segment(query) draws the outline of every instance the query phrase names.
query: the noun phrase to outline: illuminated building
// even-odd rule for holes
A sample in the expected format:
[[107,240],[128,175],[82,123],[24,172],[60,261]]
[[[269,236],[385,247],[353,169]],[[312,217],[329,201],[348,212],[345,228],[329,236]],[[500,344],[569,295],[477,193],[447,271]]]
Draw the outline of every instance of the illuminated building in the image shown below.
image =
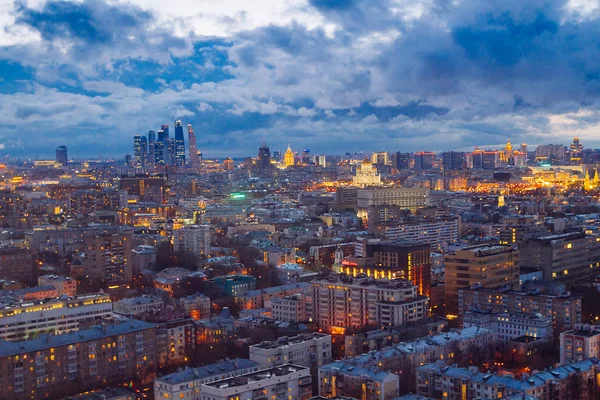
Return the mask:
[[258,363],[265,367],[273,367],[289,363],[306,367],[315,368],[321,367],[322,365],[330,363],[332,359],[332,337],[326,334],[316,332],[297,335],[292,337],[281,337],[274,341],[266,341],[253,345],[249,346],[249,359]]
[[365,158],[357,167],[356,174],[353,178],[353,185],[363,188],[369,186],[381,186],[381,178],[376,169],[373,165],[371,161]]
[[94,235],[86,235],[83,240],[85,257],[83,266],[86,277],[93,279],[99,279],[109,281],[129,281],[132,277],[132,232],[124,231],[121,233],[102,233]]
[[[361,399],[361,393],[369,398],[385,400],[397,397],[389,393],[383,394],[385,389],[380,385],[374,385],[379,377],[383,378],[388,374],[400,379],[401,389],[404,392],[414,391],[416,382],[413,371],[424,364],[436,360],[444,360],[448,362],[454,362],[459,354],[479,354],[485,359],[493,354],[497,341],[496,335],[488,329],[472,327],[459,330],[453,330],[409,341],[397,343],[386,347],[379,351],[373,351],[332,363],[319,368],[320,390],[320,395],[343,395]],[[371,392],[367,389],[376,389]]]
[[234,377],[257,371],[259,370],[259,365],[255,362],[245,359],[239,359],[227,360],[201,367],[188,369],[159,377],[154,382],[154,399],[172,399],[195,400],[202,399],[202,388],[204,384],[229,377]]
[[57,147],[55,153],[56,158],[56,162],[63,166],[67,166],[68,163],[67,146],[63,145]]
[[223,169],[226,171],[233,171],[234,169],[234,163],[233,159],[229,158],[228,158],[223,161]]
[[271,299],[271,308],[272,318],[275,320],[295,323],[308,322],[312,321],[314,314],[313,294],[307,294],[298,293],[293,295],[280,298]]
[[[183,128],[182,124],[180,120],[176,120],[174,124],[175,134],[175,152],[174,150],[175,156],[175,160],[174,164],[178,166],[185,166],[185,144],[184,137]],[[189,130],[188,133],[189,136]]]
[[371,154],[372,164],[381,165],[379,166],[389,165],[390,159],[389,161],[389,156],[388,152],[377,152],[379,153],[375,153]]
[[522,267],[531,267],[543,270],[543,280],[557,280],[563,282],[581,282],[585,279],[597,274],[597,270],[600,266],[600,238],[593,236],[588,236],[583,232],[572,232],[560,234],[545,236],[527,240],[519,244]]
[[[418,296],[418,288],[408,281],[404,280],[379,281],[369,278],[354,278],[339,276],[325,279],[319,279],[312,282],[314,289],[314,305],[315,321],[322,330],[335,334],[343,334],[346,328],[353,327],[358,328],[387,325],[393,319],[400,316],[403,320],[395,324],[399,324],[418,321],[427,317],[428,301],[426,297]],[[400,311],[401,315],[394,315],[395,311]]]
[[119,190],[126,190],[129,196],[137,196],[141,201],[152,202],[162,204],[167,196],[167,184],[165,178],[151,176],[153,177],[123,178],[119,179]]
[[144,166],[145,156],[146,151],[142,145],[142,136],[136,135],[133,139],[133,151],[134,155],[133,160],[133,165],[138,168]]
[[570,146],[569,156],[569,160],[571,165],[580,165],[582,160],[583,154],[583,146],[584,145],[580,144],[579,138],[575,137],[573,140],[572,144]]
[[429,197],[429,189],[423,188],[399,188],[376,187],[372,188],[359,188],[357,191],[357,207],[359,216],[366,218],[369,206],[388,205],[397,205],[404,209],[408,209],[414,214],[417,209],[427,205]]
[[519,250],[507,245],[480,245],[460,249],[451,254],[445,255],[445,278],[446,312],[451,315],[458,315],[458,289],[467,288],[477,284],[490,288],[502,287],[506,285],[512,286],[519,283]]
[[108,295],[102,293],[98,294],[89,294],[70,297],[64,296],[59,298],[39,300],[34,300],[5,304],[0,308],[0,340],[19,341],[34,337],[42,333],[49,333],[59,335],[65,333],[79,330],[81,323],[97,320],[110,316],[112,312],[112,304]]
[[503,342],[516,339],[523,336],[546,341],[551,341],[553,329],[552,324],[552,318],[543,315],[539,313],[528,313],[488,312],[476,310],[477,311],[468,311],[463,315],[462,320],[463,327],[466,328],[473,326],[488,329],[496,333],[499,341]]
[[394,240],[423,243],[429,243],[434,250],[440,250],[447,247],[447,245],[459,242],[459,217],[443,217],[445,218],[411,220],[394,222],[371,223],[371,218],[368,228],[370,232],[384,235],[387,240]]
[[548,144],[544,145],[540,145],[536,148],[535,153],[535,161],[548,163],[554,160],[554,161],[561,162],[565,160],[566,156],[566,151],[564,145],[552,144]]
[[311,150],[309,149],[304,149],[302,153],[301,160],[302,163],[305,164],[309,164],[310,162],[310,156]]
[[360,365],[354,365],[348,364],[343,361],[338,361],[319,368],[319,391],[320,399],[328,398],[342,400],[350,399],[373,400],[385,400],[397,398],[400,388],[399,379],[399,375],[386,371],[381,371],[373,367],[367,368]]
[[411,160],[411,154],[409,153],[405,153],[395,152],[392,156],[392,166],[400,170],[403,169],[408,169],[410,168]]
[[260,370],[247,374],[206,383],[202,387],[202,397],[207,399],[216,400],[249,399],[272,398],[273,395],[277,398],[291,400],[308,400],[312,395],[312,380],[309,368],[290,364],[286,364],[281,366]]
[[59,398],[75,394],[83,389],[91,389],[106,385],[106,382],[121,382],[131,380],[150,382],[156,370],[156,325],[134,320],[129,320],[119,323],[100,326],[60,335],[41,335],[34,339],[16,343],[0,342],[0,369],[3,373],[0,377],[0,399],[31,399],[36,400]]
[[435,153],[431,152],[419,152],[414,154],[415,169],[422,170],[427,170],[432,169],[435,165]]
[[596,325],[578,324],[573,330],[565,331],[560,333],[560,363],[565,364],[583,360],[584,359],[600,357],[600,326]]
[[199,320],[203,319],[210,318],[211,312],[211,301],[209,297],[200,293],[196,293],[196,294],[183,297],[179,299],[179,306],[194,320]]
[[426,396],[437,399],[458,400],[493,399],[519,400],[550,399],[595,399],[600,392],[600,387],[597,380],[600,373],[600,366],[597,359],[593,358],[573,363],[551,367],[522,379],[516,377],[485,372],[480,372],[475,365],[468,368],[459,368],[455,366],[448,366],[443,362],[438,362],[420,367],[416,369],[417,396]]
[[293,152],[290,146],[288,144],[288,147],[284,155],[284,167],[287,168],[295,165],[295,157]]

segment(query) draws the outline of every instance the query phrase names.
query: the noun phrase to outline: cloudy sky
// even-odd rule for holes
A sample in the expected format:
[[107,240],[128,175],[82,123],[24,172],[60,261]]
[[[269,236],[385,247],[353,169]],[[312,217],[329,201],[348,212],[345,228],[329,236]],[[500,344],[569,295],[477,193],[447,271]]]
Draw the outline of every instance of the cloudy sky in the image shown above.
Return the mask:
[[119,156],[132,151],[132,137],[178,119],[195,126],[200,148],[207,157],[254,155],[263,137],[273,149],[284,149],[289,142],[294,149],[310,148],[314,154],[388,150],[415,151],[498,146],[510,138],[514,144],[566,143],[578,135],[585,147],[600,147],[600,0],[135,0],[70,0],[64,1],[0,0],[0,154],[49,157],[57,145],[68,144],[71,157],[98,156]]

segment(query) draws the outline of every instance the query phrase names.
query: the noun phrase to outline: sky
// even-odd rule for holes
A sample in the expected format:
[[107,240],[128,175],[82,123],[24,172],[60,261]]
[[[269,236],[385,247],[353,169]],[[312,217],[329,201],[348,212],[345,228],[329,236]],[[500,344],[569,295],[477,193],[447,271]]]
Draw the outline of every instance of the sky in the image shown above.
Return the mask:
[[585,147],[600,148],[600,0],[167,0],[68,0],[62,1],[0,0],[0,155],[14,157],[52,157],[55,146],[68,144],[70,157],[120,157],[132,152],[133,137],[179,119],[195,128],[199,148],[207,158],[253,156],[264,138],[273,151],[285,149],[289,143],[296,152],[310,148],[313,154],[341,154],[347,152],[446,150],[501,147],[509,137],[513,144],[569,143],[577,135]]

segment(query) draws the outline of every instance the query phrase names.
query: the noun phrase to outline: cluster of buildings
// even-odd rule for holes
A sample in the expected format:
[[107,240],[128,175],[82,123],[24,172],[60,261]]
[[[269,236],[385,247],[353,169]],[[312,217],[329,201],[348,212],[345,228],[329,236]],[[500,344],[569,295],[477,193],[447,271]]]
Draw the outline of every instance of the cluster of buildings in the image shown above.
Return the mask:
[[466,151],[324,155],[271,149],[264,141],[253,158],[211,160],[201,156],[191,124],[184,135],[182,121],[175,121],[173,138],[166,123],[159,131],[133,137],[133,153],[122,162],[69,159],[66,145],[56,148],[56,160],[9,162],[0,172],[0,398],[31,399],[61,398],[112,399],[262,400],[521,399],[597,399],[600,373],[600,308],[596,307],[600,277],[600,151],[584,148],[577,138],[570,146],[542,145],[530,152],[526,144]]

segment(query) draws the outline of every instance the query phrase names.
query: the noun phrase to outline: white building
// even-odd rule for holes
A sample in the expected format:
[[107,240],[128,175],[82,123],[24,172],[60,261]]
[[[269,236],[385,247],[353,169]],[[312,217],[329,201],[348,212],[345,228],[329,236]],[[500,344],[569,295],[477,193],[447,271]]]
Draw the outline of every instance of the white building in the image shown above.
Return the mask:
[[200,400],[202,397],[202,385],[208,383],[238,376],[258,371],[261,367],[258,363],[245,359],[233,359],[197,368],[189,368],[182,371],[159,377],[154,382],[154,399],[169,399]]
[[563,332],[560,335],[560,363],[564,364],[594,357],[600,357],[600,326],[594,325],[581,324],[576,327],[576,329]]
[[58,298],[49,300],[42,300],[24,301],[11,304],[5,304],[0,307],[0,339],[12,341],[25,340],[40,333],[52,333],[57,335],[79,330],[80,323],[104,318],[110,316],[112,312],[112,302],[107,294],[100,293],[96,294],[89,294],[70,297],[63,295]]
[[182,253],[187,253],[194,254],[198,260],[207,256],[210,251],[210,225],[189,225],[174,231],[173,234],[173,248],[175,252]]
[[353,185],[361,187],[372,186],[381,186],[381,178],[373,164],[370,160],[366,159],[357,166],[356,170],[356,174],[353,178]]
[[[320,279],[312,282],[314,290],[314,306],[315,320],[320,328],[330,332],[341,331],[349,327],[363,327],[368,325],[377,326],[382,325],[382,321],[379,320],[378,303],[388,302],[387,309],[379,307],[381,311],[381,316],[386,315],[391,304],[406,305],[415,309],[406,311],[410,314],[420,315],[420,318],[425,318],[427,314],[418,311],[423,309],[421,298],[417,296],[418,288],[408,281],[399,279],[391,280],[376,280],[369,278],[345,278],[333,276],[326,279]],[[386,323],[390,321],[389,317],[385,317]]]
[[202,387],[202,400],[254,400],[265,399],[308,400],[312,395],[312,381],[309,368],[289,364],[262,370],[256,372],[205,384]]
[[447,217],[438,219],[400,222],[384,227],[382,232],[388,240],[398,240],[414,242],[422,242],[431,244],[433,249],[439,250],[444,248],[449,244],[457,243],[459,240],[459,217]]
[[272,367],[287,364],[301,365],[307,367],[319,367],[330,362],[332,358],[332,339],[330,335],[314,332],[316,333],[303,334],[292,337],[281,337],[274,341],[266,341],[249,347],[249,356],[250,360],[255,361],[264,366]]
[[68,296],[75,296],[77,292],[77,281],[67,276],[53,275],[44,275],[39,277],[38,278],[38,286],[53,286],[57,291],[60,295],[64,294]]
[[357,205],[360,215],[366,217],[369,206],[388,205],[395,205],[399,206],[403,209],[408,209],[414,213],[417,209],[427,205],[429,197],[429,189],[423,188],[410,188],[388,187],[381,187],[377,188],[359,188],[357,192]]
[[552,319],[539,313],[495,313],[472,311],[467,311],[463,318],[463,327],[467,328],[473,326],[485,328],[497,333],[498,340],[503,341],[512,340],[523,336],[532,337],[538,339],[551,339],[553,330]]
[[158,310],[164,307],[164,302],[161,297],[148,295],[144,295],[136,297],[123,299],[113,303],[113,312],[125,315],[138,315],[146,312],[150,310]]

